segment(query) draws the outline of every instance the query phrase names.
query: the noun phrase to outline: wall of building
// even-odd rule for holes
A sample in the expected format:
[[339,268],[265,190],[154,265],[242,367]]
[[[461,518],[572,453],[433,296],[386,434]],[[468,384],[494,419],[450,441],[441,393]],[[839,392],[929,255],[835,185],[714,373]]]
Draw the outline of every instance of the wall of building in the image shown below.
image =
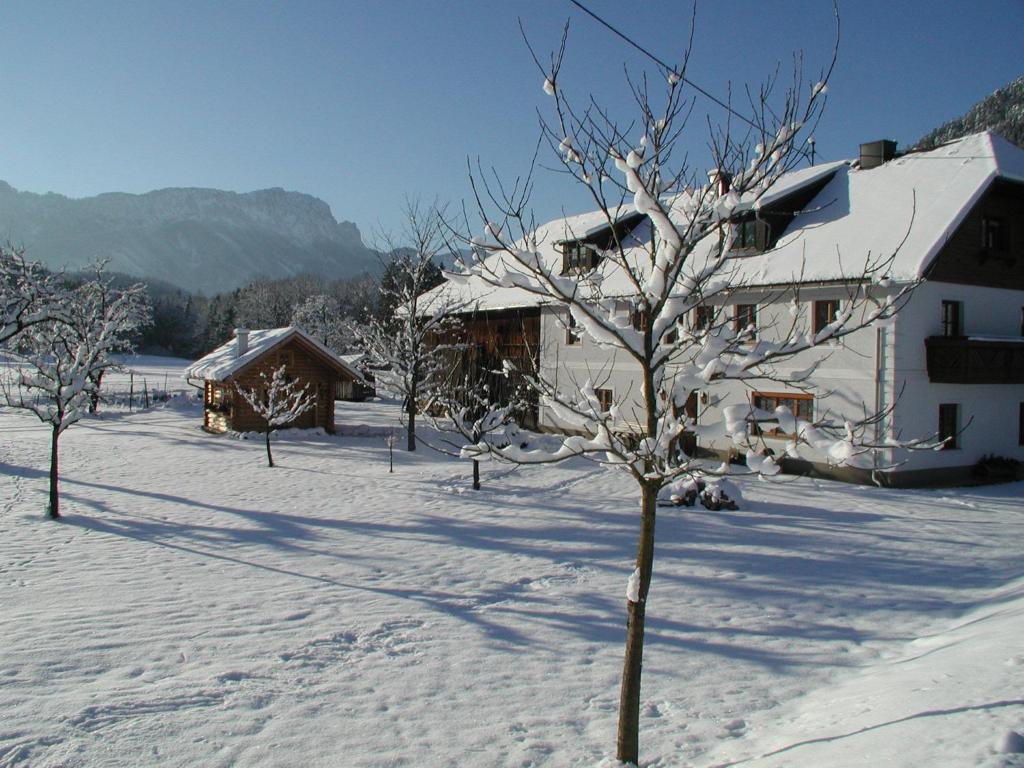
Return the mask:
[[[859,419],[876,409],[876,329],[867,328],[845,339],[842,344],[828,345],[800,354],[778,366],[780,376],[794,378],[818,360],[822,360],[814,379],[814,418],[833,416],[841,423],[844,415]],[[612,389],[620,414],[619,420],[624,428],[639,420],[639,367],[620,352],[616,355],[583,336],[579,344],[566,344],[565,309],[549,308],[542,313],[542,371],[546,379],[570,392],[589,379],[592,386]],[[734,295],[730,303],[757,304],[759,338],[773,341],[789,333],[792,322],[810,333],[813,301],[825,299],[849,300],[841,286],[806,288],[801,294],[798,315],[792,315],[790,298],[777,292],[752,292]],[[802,393],[799,387],[775,381],[721,382],[708,386],[698,399],[698,423],[704,427],[722,424],[722,410],[729,405],[749,404],[753,392],[778,393]],[[724,452],[732,448],[732,440],[723,434],[714,435],[714,430],[705,430],[700,441],[701,447]],[[541,424],[548,429],[565,429],[549,410],[541,409]],[[781,455],[787,439],[765,437],[765,445]],[[803,450],[810,459],[823,461],[825,457]],[[731,316],[732,310],[727,307],[724,312]]]
[[929,281],[919,286],[908,304],[897,318],[894,329],[897,342],[894,375],[895,388],[902,392],[894,426],[895,431],[905,437],[934,435],[937,431],[939,404],[959,403],[961,424],[965,428],[958,449],[904,454],[909,460],[908,469],[922,470],[974,465],[983,455],[992,454],[1024,460],[1024,447],[1019,444],[1020,408],[1024,398],[1024,387],[1019,384],[942,384],[930,382],[927,372],[925,338],[942,334],[941,302],[945,300],[961,302],[965,336],[996,336],[1019,338],[1024,307],[1024,291]]

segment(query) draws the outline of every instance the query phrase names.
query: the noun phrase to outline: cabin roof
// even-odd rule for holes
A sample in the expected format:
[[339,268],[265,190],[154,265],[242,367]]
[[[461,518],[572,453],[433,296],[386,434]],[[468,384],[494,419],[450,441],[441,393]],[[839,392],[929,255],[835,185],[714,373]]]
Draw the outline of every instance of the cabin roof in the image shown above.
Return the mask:
[[362,381],[362,375],[351,365],[343,360],[325,345],[300,328],[290,326],[281,328],[249,331],[247,352],[241,356],[237,355],[237,337],[220,346],[188,367],[185,373],[185,378],[216,381],[225,381],[266,354],[297,338],[308,345],[330,366],[344,376]]

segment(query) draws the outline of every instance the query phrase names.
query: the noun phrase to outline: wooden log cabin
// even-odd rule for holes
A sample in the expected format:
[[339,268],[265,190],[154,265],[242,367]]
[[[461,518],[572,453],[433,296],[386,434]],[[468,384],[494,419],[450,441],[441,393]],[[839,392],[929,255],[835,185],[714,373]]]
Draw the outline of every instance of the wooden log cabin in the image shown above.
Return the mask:
[[340,383],[361,381],[359,373],[313,337],[296,327],[261,330],[236,329],[236,337],[196,362],[186,370],[186,377],[192,384],[202,387],[204,396],[204,429],[211,433],[262,431],[266,429],[266,421],[255,413],[236,388],[252,388],[260,386],[262,373],[269,378],[278,367],[285,366],[288,375],[308,386],[310,392],[315,393],[316,405],[297,419],[291,426],[297,428],[322,428],[329,432],[334,432],[334,399]]

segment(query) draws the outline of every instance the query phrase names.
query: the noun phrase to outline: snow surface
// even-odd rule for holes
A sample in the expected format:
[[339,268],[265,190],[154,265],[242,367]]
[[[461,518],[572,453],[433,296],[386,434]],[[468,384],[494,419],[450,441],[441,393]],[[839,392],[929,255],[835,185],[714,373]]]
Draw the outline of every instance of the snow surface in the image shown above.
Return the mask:
[[[85,419],[62,437],[63,522],[44,520],[48,442],[45,429],[29,416],[0,409],[0,766],[611,766],[625,615],[623,588],[632,572],[637,522],[635,492],[628,478],[583,460],[519,470],[493,463],[483,466],[483,491],[470,491],[470,465],[426,450],[396,452],[392,475],[382,434],[396,422],[397,403],[338,404],[339,436],[293,433],[276,441],[277,469],[266,468],[261,444],[204,434],[199,407],[179,398],[149,411]],[[1024,728],[1024,483],[959,490],[897,491],[788,478],[766,483],[735,479],[744,499],[740,511],[661,508],[648,622],[641,724],[641,758],[649,766],[1022,766],[1024,755],[1001,753]]]

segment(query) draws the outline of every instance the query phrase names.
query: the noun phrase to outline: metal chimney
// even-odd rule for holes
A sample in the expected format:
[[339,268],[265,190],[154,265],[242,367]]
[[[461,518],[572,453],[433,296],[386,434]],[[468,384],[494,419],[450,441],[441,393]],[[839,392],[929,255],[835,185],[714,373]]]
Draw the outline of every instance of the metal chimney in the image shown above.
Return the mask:
[[878,167],[894,158],[896,153],[896,142],[891,140],[880,140],[861,144],[860,145],[859,165],[862,170],[866,170]]
[[246,354],[248,350],[248,344],[249,330],[244,328],[236,328],[234,332],[236,336],[236,358],[239,358]]

